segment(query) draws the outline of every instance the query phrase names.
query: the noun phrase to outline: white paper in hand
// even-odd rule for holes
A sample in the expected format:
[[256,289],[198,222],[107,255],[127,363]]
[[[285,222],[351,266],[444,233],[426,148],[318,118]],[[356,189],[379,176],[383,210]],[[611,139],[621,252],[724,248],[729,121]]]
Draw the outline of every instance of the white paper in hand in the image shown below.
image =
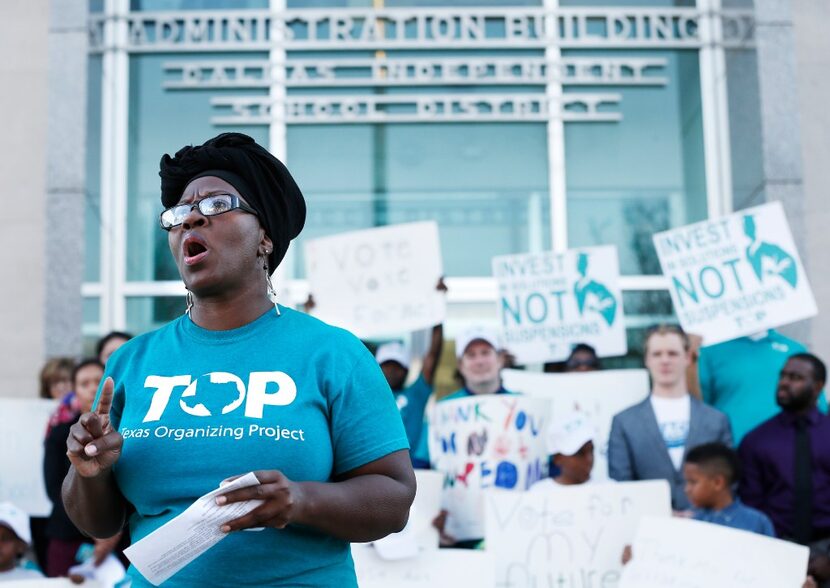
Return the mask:
[[125,550],[125,554],[136,568],[148,581],[157,586],[171,577],[226,536],[220,529],[223,524],[245,515],[264,502],[260,500],[252,500],[219,506],[214,502],[216,497],[229,491],[259,484],[258,480],[253,473],[249,473],[204,495],[197,500],[181,514]]

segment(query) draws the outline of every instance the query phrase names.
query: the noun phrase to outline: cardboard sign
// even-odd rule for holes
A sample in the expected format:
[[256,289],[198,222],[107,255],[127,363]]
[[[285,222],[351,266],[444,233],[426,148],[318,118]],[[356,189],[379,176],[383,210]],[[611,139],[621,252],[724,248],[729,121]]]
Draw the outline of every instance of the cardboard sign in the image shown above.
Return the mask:
[[809,551],[807,547],[761,535],[709,523],[677,518],[660,519],[647,517],[640,522],[632,547],[632,560],[624,569],[620,588],[663,588],[667,586],[682,586],[686,588],[707,588],[718,587],[741,588],[800,588],[805,581]]
[[547,459],[544,437],[544,431],[548,409],[545,400],[502,394],[477,396],[440,402],[436,403],[430,415],[429,446],[432,468],[444,474],[443,507],[449,512],[444,532],[458,540],[480,539],[484,537],[484,512],[482,491],[489,488],[523,491],[547,474]]
[[441,473],[430,470],[415,470],[417,486],[416,494],[413,504],[410,509],[409,519],[406,526],[401,532],[392,534],[373,543],[377,554],[383,559],[390,560],[416,556],[420,553],[437,550],[439,546],[440,539],[438,531],[432,523],[441,510],[441,499],[444,477]]
[[342,234],[311,240],[305,244],[306,270],[310,288],[316,302],[313,312],[318,318],[351,331],[362,339],[428,328],[443,322],[446,312],[445,295],[435,289],[443,272],[437,225],[434,221],[391,226]]
[[358,583],[361,588],[394,588],[417,587],[432,588],[489,587],[494,586],[494,554],[488,551],[457,549],[441,549],[422,554],[414,558],[389,561],[381,559],[372,546],[360,544],[353,544],[351,549]]
[[616,247],[605,246],[568,251],[560,255],[549,252],[495,257],[492,261],[493,272],[498,284],[498,305],[505,346],[522,364],[566,359],[575,343],[591,344],[601,357],[623,355],[627,352],[626,336],[619,279],[619,267]]
[[780,202],[771,203],[739,211],[729,216],[693,224],[653,235],[653,239],[663,272],[667,278],[675,311],[684,330],[703,336],[703,345],[711,345],[814,316],[817,312],[817,307]]
[[9,501],[32,516],[48,516],[52,509],[52,504],[46,493],[43,475],[44,443],[46,430],[49,418],[58,405],[55,400],[0,398],[0,431],[3,431],[3,441],[0,445],[0,483],[0,502]]
[[496,553],[496,578],[498,586],[524,587],[553,586],[580,587],[617,587],[621,572],[621,557],[625,546],[632,543],[638,521],[646,515],[671,517],[670,491],[668,482],[657,481],[595,484],[563,486],[550,482],[542,482],[542,492],[535,488],[528,493],[486,492],[486,549]]
[[548,422],[553,422],[570,412],[581,411],[589,417],[597,431],[597,437],[594,441],[595,457],[592,479],[596,481],[608,480],[607,450],[612,420],[615,414],[645,399],[649,393],[648,370],[640,369],[612,370],[578,373],[549,374],[516,370],[502,370],[503,384],[509,390],[531,396],[549,400],[551,413]]

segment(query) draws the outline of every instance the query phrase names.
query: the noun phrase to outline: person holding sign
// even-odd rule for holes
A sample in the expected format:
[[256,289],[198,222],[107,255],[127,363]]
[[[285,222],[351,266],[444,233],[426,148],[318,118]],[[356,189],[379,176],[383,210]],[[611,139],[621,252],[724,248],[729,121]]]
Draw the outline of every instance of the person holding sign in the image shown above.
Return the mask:
[[[379,539],[404,527],[416,488],[404,429],[382,372],[364,345],[351,334],[274,302],[270,276],[305,223],[305,198],[284,165],[246,134],[226,133],[161,159],[162,228],[168,232],[168,243],[188,292],[186,313],[164,327],[128,341],[108,359],[105,379],[92,412],[85,412],[70,431],[66,449],[72,465],[63,486],[64,504],[74,523],[93,537],[111,537],[123,527],[128,514],[133,545],[178,516],[230,478],[246,478],[231,491],[219,492],[208,507],[199,501],[195,510],[201,520],[221,519],[215,509],[248,513],[218,524],[222,539],[173,575],[164,586],[284,586],[288,585],[357,586],[348,544]],[[195,538],[181,533],[167,539],[186,552]],[[132,565],[129,571],[134,588],[151,585]],[[145,568],[155,575],[158,563],[171,567],[168,550]],[[262,501],[250,511],[250,501]],[[237,532],[262,527],[259,532]]]
[[[432,328],[429,348],[423,358],[421,371],[417,379],[410,386],[405,386],[409,374],[410,360],[409,355],[403,345],[398,342],[386,343],[378,347],[375,357],[394,395],[406,432],[410,447],[417,448],[423,427],[424,413],[429,398],[432,393],[434,380],[443,347],[443,324],[438,324]],[[436,289],[444,292],[448,289],[441,278]]]
[[781,369],[775,398],[782,411],[747,434],[740,446],[738,452],[743,472],[739,494],[745,503],[767,514],[771,519],[779,536],[810,547],[811,553],[809,573],[824,587],[830,586],[830,477],[830,418],[817,410],[817,402],[826,381],[826,366],[820,359],[809,353],[799,353],[790,357]]
[[689,394],[685,372],[690,363],[690,342],[685,332],[679,326],[662,325],[652,328],[646,333],[644,345],[645,365],[650,374],[652,385],[651,395],[645,400],[615,415],[612,422],[608,450],[609,477],[619,481],[666,479],[672,487],[672,508],[685,512],[691,506],[684,492],[682,472],[683,457],[687,449],[704,443],[717,441],[732,446],[731,430],[726,415],[704,404]]
[[585,414],[575,411],[548,427],[546,443],[548,451],[552,457],[552,462],[557,468],[559,473],[554,478],[546,478],[535,483],[530,490],[534,492],[545,491],[556,485],[577,485],[591,483],[591,473],[594,463],[594,440],[597,434],[596,429]]

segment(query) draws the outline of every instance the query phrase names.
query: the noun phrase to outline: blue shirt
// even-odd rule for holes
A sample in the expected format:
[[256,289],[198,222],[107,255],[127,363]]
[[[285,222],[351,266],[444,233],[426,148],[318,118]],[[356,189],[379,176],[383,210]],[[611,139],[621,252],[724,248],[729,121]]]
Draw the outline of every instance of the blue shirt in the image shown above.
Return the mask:
[[763,513],[742,503],[736,498],[730,505],[720,511],[709,509],[693,509],[693,519],[756,533],[772,537],[776,537],[772,521]]
[[[412,459],[413,467],[420,469],[430,469],[430,458],[428,441],[429,435],[429,426],[428,419],[424,419],[422,423],[422,428],[418,443],[412,450]],[[475,394],[464,387],[440,399],[439,402],[468,397]],[[516,394],[501,387],[494,394]]]
[[[389,386],[369,351],[352,334],[282,306],[280,317],[272,310],[239,329],[212,332],[196,325],[185,315],[160,329],[129,341],[110,358],[105,372],[116,384],[111,420],[124,437],[122,456],[112,469],[121,492],[136,510],[129,520],[132,539],[136,542],[188,508],[198,497],[218,487],[224,478],[260,469],[281,470],[290,480],[329,482],[339,475],[409,446]],[[290,526],[282,531],[270,527],[258,532],[233,532],[174,576],[164,586],[284,586],[288,585],[357,586],[348,542],[322,534],[311,528]],[[150,586],[137,570],[129,568],[135,586]]]
[[424,377],[421,373],[415,382],[401,391],[395,393],[395,398],[409,443],[410,447],[417,448],[422,431],[425,408],[433,389],[427,383]]
[[[779,412],[775,397],[775,393],[780,372],[789,356],[806,351],[802,344],[771,329],[766,336],[758,340],[744,337],[700,349],[699,374],[703,401],[726,413],[730,420],[736,446],[748,432]],[[823,394],[818,405],[824,412],[828,408]]]

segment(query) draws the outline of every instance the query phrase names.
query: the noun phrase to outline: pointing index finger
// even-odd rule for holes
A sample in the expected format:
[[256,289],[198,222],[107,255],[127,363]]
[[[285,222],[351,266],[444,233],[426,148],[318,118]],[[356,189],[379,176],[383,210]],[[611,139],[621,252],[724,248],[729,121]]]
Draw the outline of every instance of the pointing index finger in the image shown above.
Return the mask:
[[112,406],[114,391],[114,380],[109,376],[105,381],[96,407],[94,412],[99,415],[108,417]]

